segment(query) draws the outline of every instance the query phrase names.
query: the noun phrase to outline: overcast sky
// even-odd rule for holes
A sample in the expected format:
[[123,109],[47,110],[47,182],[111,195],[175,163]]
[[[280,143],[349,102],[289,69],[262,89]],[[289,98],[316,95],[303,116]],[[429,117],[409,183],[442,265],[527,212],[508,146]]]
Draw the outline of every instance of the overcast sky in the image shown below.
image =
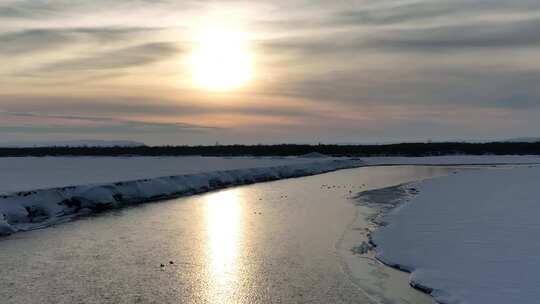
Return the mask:
[[[82,139],[123,139],[143,141],[149,144],[273,143],[284,142],[379,142],[413,140],[499,139],[540,135],[540,0],[382,0],[374,1],[318,0],[232,1],[114,0],[2,0],[0,7],[0,141],[16,141]],[[249,34],[249,48],[253,55],[254,77],[243,87],[225,92],[215,92],[192,86],[192,72],[185,60],[193,50],[198,33],[213,24],[225,25]]]

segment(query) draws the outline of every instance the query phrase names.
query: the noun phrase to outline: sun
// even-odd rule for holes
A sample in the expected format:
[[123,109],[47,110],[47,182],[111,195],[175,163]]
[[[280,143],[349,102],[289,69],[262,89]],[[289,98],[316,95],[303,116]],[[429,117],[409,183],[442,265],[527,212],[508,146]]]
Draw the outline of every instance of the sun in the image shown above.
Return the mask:
[[247,34],[239,31],[214,29],[203,31],[197,35],[195,46],[189,60],[191,66],[194,84],[198,87],[215,91],[227,91],[236,89],[246,85],[252,78],[254,73],[253,60],[253,56],[249,49],[248,43],[249,41]]

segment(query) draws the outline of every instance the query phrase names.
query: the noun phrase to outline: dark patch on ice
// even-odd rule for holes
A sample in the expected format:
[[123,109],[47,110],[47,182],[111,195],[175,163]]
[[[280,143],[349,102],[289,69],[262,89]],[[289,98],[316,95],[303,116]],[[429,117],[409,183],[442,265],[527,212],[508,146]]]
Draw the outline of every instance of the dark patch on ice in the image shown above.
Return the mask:
[[418,290],[427,294],[431,295],[434,289],[418,283],[411,281],[410,284],[410,286]]
[[76,212],[77,211],[81,209],[81,201],[78,199],[74,197],[66,199],[65,199],[58,203],[60,205],[64,205],[70,208],[75,208]]
[[[412,273],[413,269],[409,267],[399,264],[394,263],[390,263],[379,257],[375,258],[383,264],[394,269],[407,273]],[[419,291],[428,295],[432,295],[434,288],[429,287],[419,283],[411,279],[408,284],[413,288]]]
[[364,241],[360,245],[356,246],[354,246],[351,250],[353,254],[358,254],[363,255],[367,253],[373,248],[369,243]]
[[101,212],[112,209],[114,207],[112,203],[108,202],[105,203],[97,202],[90,206],[88,208],[97,212]]
[[404,185],[395,186],[381,189],[370,190],[361,192],[352,198],[355,200],[354,204],[358,206],[367,206],[376,210],[375,214],[368,217],[368,220],[378,226],[384,226],[388,224],[384,220],[384,215],[405,201],[407,194],[417,194],[418,190],[414,188],[408,188]]
[[43,221],[48,218],[48,215],[46,211],[36,206],[25,206],[25,210],[27,211],[27,216],[30,223],[39,222]]

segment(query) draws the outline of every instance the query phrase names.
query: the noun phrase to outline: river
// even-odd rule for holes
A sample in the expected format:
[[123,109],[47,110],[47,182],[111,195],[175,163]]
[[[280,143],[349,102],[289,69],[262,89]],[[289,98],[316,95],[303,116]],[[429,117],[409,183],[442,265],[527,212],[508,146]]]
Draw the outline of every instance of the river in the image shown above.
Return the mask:
[[209,193],[122,209],[86,217],[44,229],[16,234],[0,239],[0,297],[5,304],[60,303],[383,303],[433,303],[431,298],[407,286],[406,274],[391,270],[371,260],[351,253],[349,248],[363,237],[357,233],[366,223],[361,209],[352,204],[350,197],[358,192],[446,174],[452,168],[419,166],[392,166],[350,169],[314,176],[237,187]]

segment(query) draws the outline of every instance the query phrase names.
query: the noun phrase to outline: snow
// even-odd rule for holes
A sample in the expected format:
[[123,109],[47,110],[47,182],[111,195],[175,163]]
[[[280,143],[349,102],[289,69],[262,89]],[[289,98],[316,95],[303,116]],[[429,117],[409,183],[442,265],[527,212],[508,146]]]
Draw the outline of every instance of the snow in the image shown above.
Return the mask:
[[493,164],[540,164],[540,156],[536,155],[455,155],[448,156],[439,156],[417,157],[366,157],[361,159],[369,165],[470,165]]
[[[165,176],[225,170],[287,165],[311,162],[317,159],[310,157],[288,157],[284,158],[274,157],[257,158],[253,157],[206,157],[193,156],[189,157],[10,157],[0,158],[0,194],[11,192],[96,183],[109,183],[113,182]],[[442,156],[440,157],[370,157],[361,159],[368,165],[399,164],[472,164],[507,163],[540,163],[540,156]]]
[[33,190],[6,193],[0,196],[0,235],[6,235],[15,232],[45,227],[74,216],[151,201],[182,196],[237,185],[317,174],[345,168],[357,167],[363,164],[360,160],[344,158],[307,159],[295,158],[222,158],[188,157],[152,158],[139,157],[125,158],[99,158],[85,157],[61,158],[47,157],[45,158],[12,158],[0,160],[3,167],[0,172],[4,189],[17,189],[33,187]]
[[298,157],[307,158],[323,158],[328,157],[327,155],[316,152],[311,152],[300,156]]
[[[379,221],[382,225],[370,238],[377,246],[377,259],[410,272],[410,284],[430,293],[441,303],[537,303],[540,296],[538,285],[540,281],[540,224],[538,218],[540,211],[540,203],[538,192],[540,177],[540,166],[529,166],[512,169],[491,169],[464,171],[445,177],[425,181],[415,185],[404,186],[401,192],[392,188],[382,189],[380,197],[384,197],[384,193],[401,193],[402,201],[407,201],[383,216]],[[377,195],[360,197],[375,205]]]
[[521,137],[519,138],[514,138],[506,140],[506,142],[516,142],[523,143],[521,142],[528,143],[535,143],[540,142],[540,137]]
[[167,176],[215,171],[301,164],[317,161],[316,159],[305,159],[293,157],[281,158],[231,157],[208,157],[193,156],[189,157],[10,157],[0,158],[0,194],[11,192],[97,183],[110,183],[114,182]]
[[99,157],[12,157],[0,158],[0,235],[48,226],[75,216],[144,202],[193,194],[229,186],[323,173],[339,169],[357,167],[365,165],[394,164],[465,164],[510,163],[540,163],[539,156],[453,156],[414,158],[408,157],[378,157],[358,159],[325,157],[317,158],[312,154],[308,157]]

